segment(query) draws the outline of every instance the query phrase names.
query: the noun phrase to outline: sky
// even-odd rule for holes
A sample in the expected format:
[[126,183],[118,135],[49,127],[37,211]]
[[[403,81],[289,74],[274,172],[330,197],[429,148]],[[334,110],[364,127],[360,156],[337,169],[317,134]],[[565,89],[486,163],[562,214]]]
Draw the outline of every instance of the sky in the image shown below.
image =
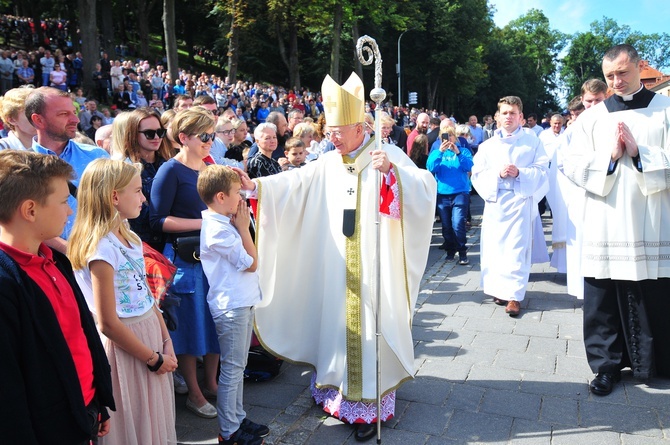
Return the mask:
[[645,34],[670,32],[670,0],[554,0],[543,2],[536,0],[489,0],[497,11],[494,15],[495,24],[499,27],[503,27],[533,8],[541,10],[548,19],[551,27],[564,33],[571,34],[588,31],[593,21],[601,21],[604,16],[613,19],[620,25],[627,25],[634,31],[638,31]]

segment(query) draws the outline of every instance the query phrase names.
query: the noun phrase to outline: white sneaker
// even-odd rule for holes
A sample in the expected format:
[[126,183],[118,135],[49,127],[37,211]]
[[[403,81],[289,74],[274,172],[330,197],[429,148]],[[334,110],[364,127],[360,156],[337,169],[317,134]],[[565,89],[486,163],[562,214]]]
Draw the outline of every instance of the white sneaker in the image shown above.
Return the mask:
[[175,371],[174,373],[173,371],[174,390],[176,394],[182,394],[180,395],[188,394],[188,388],[183,377],[179,373]]

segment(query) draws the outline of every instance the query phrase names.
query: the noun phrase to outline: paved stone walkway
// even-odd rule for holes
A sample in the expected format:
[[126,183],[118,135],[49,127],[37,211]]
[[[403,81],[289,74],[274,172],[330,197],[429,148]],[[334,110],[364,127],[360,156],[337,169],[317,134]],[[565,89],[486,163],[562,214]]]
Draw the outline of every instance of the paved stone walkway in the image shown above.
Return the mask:
[[[437,248],[441,243],[439,224],[435,225],[433,242],[413,324],[417,377],[397,391],[396,417],[382,428],[382,443],[391,445],[496,444],[568,445],[579,444],[670,445],[670,380],[653,380],[648,385],[635,381],[628,372],[610,396],[600,398],[589,393],[588,382],[592,377],[583,349],[581,301],[565,294],[565,278],[546,264],[534,265],[520,317],[513,319],[484,295],[479,286],[479,229],[482,201],[474,195],[472,207],[474,226],[469,232],[470,266],[444,262],[445,253]],[[264,443],[289,445],[318,444],[334,445],[355,443],[352,428],[328,416],[315,406],[309,394],[310,373],[308,368],[285,364],[280,375],[270,382],[246,384],[244,397],[248,415],[252,420],[270,425],[271,433]],[[185,409],[185,396],[177,396],[177,432],[181,444],[216,444],[217,421],[198,418]],[[545,219],[545,232],[549,238],[551,219]]]

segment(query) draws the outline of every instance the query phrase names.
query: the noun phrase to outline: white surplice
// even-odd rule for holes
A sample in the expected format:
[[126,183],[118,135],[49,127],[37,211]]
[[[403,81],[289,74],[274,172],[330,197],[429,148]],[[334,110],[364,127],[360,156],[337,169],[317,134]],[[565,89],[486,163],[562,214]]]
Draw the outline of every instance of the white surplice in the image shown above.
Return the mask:
[[[376,396],[375,311],[373,266],[376,254],[375,243],[376,196],[379,192],[369,152],[373,147],[371,140],[369,145],[360,149],[354,159],[330,151],[304,167],[258,180],[258,200],[257,240],[260,280],[263,299],[256,311],[256,329],[262,344],[275,354],[295,362],[310,364],[316,368],[317,386],[336,388],[346,399],[374,401]],[[397,146],[385,145],[397,181],[401,220],[381,216],[380,231],[380,248],[382,315],[381,339],[382,393],[390,392],[414,374],[414,358],[411,332],[412,316],[430,245],[436,196],[436,182],[429,172],[419,169]],[[354,235],[348,238],[343,233],[343,210],[356,208]]]
[[547,197],[552,213],[552,247],[553,251],[550,264],[560,273],[566,273],[567,293],[581,299],[583,298],[584,286],[583,277],[581,273],[581,231],[585,194],[584,190],[577,186],[564,175],[563,170],[564,156],[572,137],[574,123],[564,131],[554,153],[549,170],[549,190]]
[[[670,138],[670,98],[656,94],[647,108],[619,111],[610,114],[603,102],[583,113],[577,121],[564,161],[564,173],[574,182],[588,192],[584,209],[582,271],[582,276],[636,281],[670,276]],[[634,166],[632,158],[625,153],[619,160],[613,173],[608,175],[612,150],[616,143],[616,125],[624,121],[630,129],[638,145],[642,173]]]
[[[481,144],[475,157],[472,172],[472,183],[480,196],[485,200],[481,236],[481,281],[484,293],[501,299],[523,301],[530,271],[533,247],[546,249],[544,237],[537,240],[533,229],[538,216],[537,204],[545,195],[548,189],[547,169],[548,161],[541,142],[536,136],[519,128],[511,136],[503,135],[502,130],[496,130],[494,137]],[[517,178],[500,178],[500,172],[506,164],[513,164],[520,170]]]

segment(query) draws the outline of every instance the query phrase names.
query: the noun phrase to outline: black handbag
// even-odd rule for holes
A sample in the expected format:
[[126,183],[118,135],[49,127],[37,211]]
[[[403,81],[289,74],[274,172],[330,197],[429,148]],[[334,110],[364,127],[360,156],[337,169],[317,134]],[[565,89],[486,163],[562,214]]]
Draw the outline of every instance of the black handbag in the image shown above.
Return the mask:
[[182,260],[189,263],[196,264],[200,262],[200,236],[191,236],[187,237],[179,237],[174,240],[173,245],[175,251]]

